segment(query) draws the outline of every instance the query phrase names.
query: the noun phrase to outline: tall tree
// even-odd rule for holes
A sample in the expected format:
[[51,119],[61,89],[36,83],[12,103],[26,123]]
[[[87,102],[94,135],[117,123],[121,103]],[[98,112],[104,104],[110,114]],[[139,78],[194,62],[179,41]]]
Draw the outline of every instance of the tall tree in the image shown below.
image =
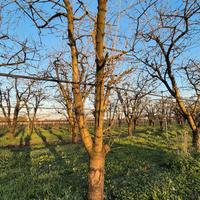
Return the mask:
[[[103,142],[104,120],[104,116],[111,90],[114,84],[118,83],[126,74],[130,72],[130,69],[124,68],[115,71],[116,63],[129,51],[119,50],[119,51],[114,48],[108,48],[105,44],[105,29],[109,26],[108,22],[106,26],[105,18],[107,11],[107,0],[98,0],[98,5],[97,14],[90,13],[83,1],[75,1],[77,4],[69,0],[63,0],[63,2],[52,1],[44,2],[51,5],[52,10],[46,9],[49,5],[47,7],[38,5],[40,2],[33,0],[27,3],[23,1],[17,0],[15,2],[19,7],[34,23],[39,30],[46,28],[54,30],[58,33],[56,28],[60,27],[65,35],[66,24],[64,24],[62,20],[63,18],[67,19],[67,44],[69,51],[66,57],[70,60],[70,64],[72,71],[71,78],[72,76],[73,105],[80,134],[84,145],[89,157],[88,193],[88,199],[93,200],[100,200],[104,199],[104,181],[105,161],[106,155],[109,150],[109,146]],[[94,70],[90,73],[94,72],[95,80],[92,84],[95,88],[94,97],[95,100],[94,105],[95,109],[94,114],[95,118],[94,133],[94,138],[89,132],[86,121],[86,115],[84,111],[84,94],[81,87],[83,87],[80,81],[81,71],[80,59],[87,46],[91,48],[86,52],[92,54],[86,54],[89,58],[91,64]],[[62,23],[62,26],[56,26],[56,22]],[[111,55],[105,53],[105,48]],[[106,39],[110,42],[110,37]],[[115,21],[112,26],[115,27]],[[66,39],[66,35],[62,36]],[[89,42],[86,38],[90,38]]]

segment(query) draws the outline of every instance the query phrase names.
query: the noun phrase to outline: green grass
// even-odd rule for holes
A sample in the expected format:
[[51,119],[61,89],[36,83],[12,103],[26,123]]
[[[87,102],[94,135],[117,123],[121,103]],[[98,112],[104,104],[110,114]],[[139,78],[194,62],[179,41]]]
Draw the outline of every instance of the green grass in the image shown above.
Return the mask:
[[[46,127],[40,128],[40,127],[36,129],[39,131],[34,131],[31,137],[30,142],[31,145],[43,144],[44,143],[44,139],[46,138],[50,144],[61,143],[65,143],[70,141],[70,136],[68,130],[67,131],[66,127]],[[0,146],[22,146],[24,145],[27,138],[27,134],[28,132],[27,128],[22,126],[23,127],[19,127],[14,136],[15,137],[10,138],[10,136],[5,134],[6,131],[5,129],[1,130],[4,134],[0,134]]]
[[[106,199],[127,200],[151,200],[166,200],[170,199],[175,200],[200,200],[200,154],[184,155],[181,150],[182,140],[181,134],[183,130],[178,127],[174,127],[168,130],[168,132],[160,133],[157,128],[151,128],[139,127],[133,137],[125,138],[126,128],[125,126],[120,129],[114,126],[112,133],[115,136],[121,134],[122,138],[106,139],[112,146],[111,152],[109,152],[106,159],[105,190]],[[0,199],[7,200],[51,199],[74,200],[85,199],[87,188],[88,159],[82,144],[73,145],[69,144],[64,144],[62,140],[66,141],[70,140],[70,136],[66,130],[62,132],[62,128],[48,128],[44,129],[40,129],[40,134],[34,133],[31,139],[31,146],[25,147],[6,148],[2,147],[0,150]],[[11,143],[15,145],[20,143],[20,139],[23,133],[19,133],[11,142],[5,135],[0,138],[0,142],[1,146],[5,146]],[[25,137],[26,133],[24,133],[23,138]]]

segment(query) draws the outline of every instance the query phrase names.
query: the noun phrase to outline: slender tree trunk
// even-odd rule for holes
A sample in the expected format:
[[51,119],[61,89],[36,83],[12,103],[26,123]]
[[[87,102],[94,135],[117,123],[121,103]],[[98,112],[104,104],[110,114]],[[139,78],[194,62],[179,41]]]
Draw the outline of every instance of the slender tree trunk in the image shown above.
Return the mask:
[[137,123],[137,119],[134,119],[133,122],[133,131],[137,130],[136,129]]
[[31,136],[33,132],[34,124],[33,120],[32,122],[31,120],[29,123],[29,136]]
[[17,119],[14,119],[11,127],[10,128],[10,132],[9,132],[12,137],[13,137],[16,131],[17,125]]
[[7,118],[7,122],[9,130],[11,127],[11,119],[9,118]]
[[200,128],[195,129],[197,130],[193,130],[193,138],[192,142],[195,149],[199,152],[200,152]]
[[128,135],[131,136],[132,136],[133,130],[133,122],[132,121],[128,123]]
[[73,124],[71,127],[72,140],[72,144],[76,144],[78,139],[77,136],[77,128],[76,124]]
[[105,155],[104,153],[95,153],[94,155],[90,156],[89,165],[88,185],[88,200],[103,200],[104,198],[104,181]]
[[164,130],[163,125],[163,120],[160,120],[159,122],[160,126],[160,130],[163,131]]
[[19,109],[20,111],[19,107],[20,105],[19,101],[17,101],[14,111],[13,117],[13,121],[10,129],[10,132],[9,132],[12,137],[13,137],[16,131],[18,120]]

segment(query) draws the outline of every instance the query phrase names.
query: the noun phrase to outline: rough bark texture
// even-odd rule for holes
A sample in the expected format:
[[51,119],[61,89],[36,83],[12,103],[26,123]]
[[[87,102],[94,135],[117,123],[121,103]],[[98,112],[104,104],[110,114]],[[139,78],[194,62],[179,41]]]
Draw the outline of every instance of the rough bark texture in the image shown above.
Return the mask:
[[103,200],[104,198],[104,177],[105,155],[102,153],[97,153],[91,156],[90,155],[89,167],[88,184],[88,191],[89,189],[88,196],[88,200]]

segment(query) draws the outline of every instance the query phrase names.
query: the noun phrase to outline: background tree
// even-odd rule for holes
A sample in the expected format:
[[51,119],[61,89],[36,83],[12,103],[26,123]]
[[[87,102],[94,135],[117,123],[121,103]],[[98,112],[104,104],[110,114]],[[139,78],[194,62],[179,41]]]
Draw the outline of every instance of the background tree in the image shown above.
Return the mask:
[[200,8],[198,0],[191,0],[193,1],[185,0],[187,1],[182,1],[177,5],[177,9],[173,6],[167,5],[163,2],[156,1],[146,13],[146,15],[143,15],[140,20],[137,37],[144,45],[145,49],[143,49],[142,54],[138,53],[137,55],[135,52],[134,56],[147,67],[146,69],[153,78],[156,78],[161,81],[168,90],[171,95],[175,98],[178,105],[185,118],[186,118],[192,130],[193,134],[193,145],[198,152],[200,149],[200,132],[197,124],[193,117],[191,112],[188,110],[183,98],[182,97],[180,88],[178,84],[177,70],[178,70],[177,66],[180,66],[180,62],[178,58],[185,52],[188,47],[190,42],[194,42],[198,29],[196,29],[199,23],[199,12]]
[[[37,113],[38,110],[41,105],[42,101],[44,101],[46,99],[46,95],[44,93],[43,89],[39,86],[35,84],[31,87],[28,87],[28,90],[26,96],[28,96],[24,99],[24,103],[26,108],[28,119],[29,124],[28,125],[28,132],[29,142],[32,135],[34,128],[34,124],[36,119]],[[28,102],[27,100],[28,97]]]
[[[31,83],[29,86],[29,84],[24,87],[25,86],[22,87],[17,79],[15,79],[13,85],[9,87],[9,86],[4,90],[2,87],[0,90],[0,103],[1,109],[6,120],[8,124],[9,130],[9,134],[12,138],[14,134],[15,134],[18,122],[18,119],[20,111],[24,106],[25,104],[29,99],[29,95],[27,95],[27,93],[31,86]],[[15,102],[13,100],[14,98]]]
[[[135,130],[137,123],[138,120],[142,114],[146,106],[146,103],[144,102],[147,102],[145,98],[149,93],[151,93],[150,81],[148,77],[140,74],[137,79],[135,84],[133,83],[127,83],[123,85],[124,91],[117,90],[118,97],[122,106],[125,119],[128,125],[128,135],[131,136]],[[153,86],[153,81],[152,84]]]

